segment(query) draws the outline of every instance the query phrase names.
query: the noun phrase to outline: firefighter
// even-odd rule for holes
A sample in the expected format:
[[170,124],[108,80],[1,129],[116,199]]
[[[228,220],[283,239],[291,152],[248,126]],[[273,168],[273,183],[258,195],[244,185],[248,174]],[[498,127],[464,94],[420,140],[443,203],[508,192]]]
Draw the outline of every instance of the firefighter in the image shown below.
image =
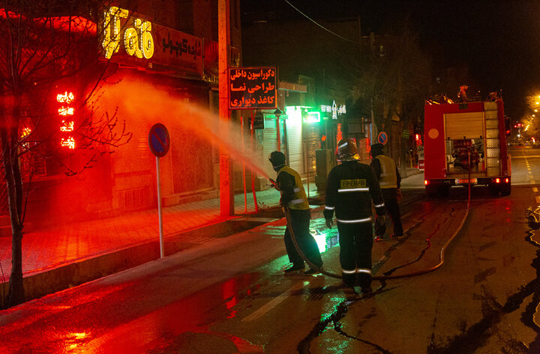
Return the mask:
[[[321,269],[323,264],[317,243],[309,231],[311,215],[310,209],[307,198],[300,175],[296,171],[285,164],[285,155],[281,152],[275,151],[270,154],[269,159],[274,169],[277,173],[277,178],[274,185],[281,194],[280,204],[289,209],[290,223],[296,240],[302,252],[317,268]],[[286,249],[292,266],[284,270],[285,274],[304,270],[305,266],[303,260],[295,247],[290,234],[288,226],[285,231],[284,238]],[[317,270],[311,268],[303,273],[309,275],[318,274]]]
[[[394,233],[389,237],[403,237],[403,229],[400,212],[399,201],[401,197],[400,185],[401,181],[401,177],[393,159],[384,155],[383,151],[384,145],[378,143],[371,146],[371,154],[373,158],[371,164],[380,185],[386,209],[393,223],[393,229]],[[385,232],[385,228],[381,228],[381,232],[376,232],[376,239],[378,242]]]
[[346,286],[352,287],[359,285],[364,293],[371,293],[371,278],[373,237],[372,220],[372,200],[377,214],[377,222],[384,224],[385,220],[385,209],[383,199],[377,179],[371,167],[358,161],[357,147],[353,140],[348,138],[340,141],[337,148],[337,157],[341,163],[332,169],[328,175],[325,208],[323,212],[328,229],[332,227],[334,212],[336,218],[339,235],[340,251],[340,260],[342,271],[343,281]]

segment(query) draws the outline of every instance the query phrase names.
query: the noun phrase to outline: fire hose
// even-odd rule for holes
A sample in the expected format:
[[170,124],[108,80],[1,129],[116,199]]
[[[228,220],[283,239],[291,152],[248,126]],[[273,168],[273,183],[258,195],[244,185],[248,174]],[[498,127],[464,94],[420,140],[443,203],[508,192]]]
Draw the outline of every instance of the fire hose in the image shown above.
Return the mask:
[[[458,228],[446,243],[442,247],[439,254],[439,263],[436,265],[430,268],[414,272],[398,275],[377,276],[373,276],[371,280],[385,280],[403,278],[421,275],[429,273],[441,267],[444,263],[445,250],[461,230],[468,216],[470,208],[471,192],[471,173],[470,164],[469,162],[468,175],[469,176],[468,183],[468,197],[466,211],[464,216]],[[294,233],[291,223],[290,210],[286,207],[282,207],[286,218],[287,227],[291,236],[291,239],[300,257],[312,268],[318,272],[330,277],[334,278],[343,279],[342,275],[335,274],[327,271],[313,264],[305,255],[299,246]],[[469,150],[468,157],[470,163],[471,154]]]

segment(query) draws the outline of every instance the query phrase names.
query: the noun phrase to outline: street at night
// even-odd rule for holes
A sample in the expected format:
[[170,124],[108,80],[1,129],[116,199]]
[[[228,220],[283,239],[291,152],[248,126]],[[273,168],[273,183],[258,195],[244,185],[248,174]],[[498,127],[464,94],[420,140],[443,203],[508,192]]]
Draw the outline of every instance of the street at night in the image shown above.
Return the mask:
[[[283,275],[282,271],[287,263],[282,238],[284,219],[204,244],[165,258],[3,311],[0,321],[0,352],[6,353],[359,353],[536,353],[540,348],[536,309],[539,303],[538,270],[539,240],[535,233],[539,225],[528,223],[527,208],[537,208],[540,195],[535,181],[540,179],[540,151],[529,147],[511,148],[513,176],[512,195],[505,197],[492,197],[483,187],[472,187],[469,210],[467,188],[454,188],[447,198],[429,199],[422,188],[422,173],[404,179],[402,209],[406,237],[397,240],[385,239],[374,244],[374,293],[365,295],[342,286],[339,279],[325,276]],[[318,206],[313,206],[312,231],[320,241],[326,272],[339,274],[335,227],[329,231],[325,226]]]
[[539,13],[540,1],[354,0],[154,0],[132,1],[98,0],[0,0],[0,311],[0,354],[124,353],[129,354],[374,354],[540,354],[540,128]]

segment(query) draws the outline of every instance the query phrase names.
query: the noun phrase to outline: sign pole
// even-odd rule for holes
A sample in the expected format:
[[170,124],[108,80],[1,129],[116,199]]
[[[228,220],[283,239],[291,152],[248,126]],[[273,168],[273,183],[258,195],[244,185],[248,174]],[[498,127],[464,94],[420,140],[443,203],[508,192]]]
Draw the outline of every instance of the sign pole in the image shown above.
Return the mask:
[[162,123],[156,123],[151,128],[148,137],[149,146],[151,151],[156,157],[157,194],[159,227],[160,251],[160,258],[164,258],[164,248],[163,229],[160,182],[160,169],[159,158],[166,155],[170,147],[170,137],[167,129]]
[[161,199],[160,178],[160,170],[159,157],[156,156],[156,160],[157,190],[158,211],[159,223],[159,228],[160,250],[160,258],[164,258],[164,249],[163,228],[162,214]]

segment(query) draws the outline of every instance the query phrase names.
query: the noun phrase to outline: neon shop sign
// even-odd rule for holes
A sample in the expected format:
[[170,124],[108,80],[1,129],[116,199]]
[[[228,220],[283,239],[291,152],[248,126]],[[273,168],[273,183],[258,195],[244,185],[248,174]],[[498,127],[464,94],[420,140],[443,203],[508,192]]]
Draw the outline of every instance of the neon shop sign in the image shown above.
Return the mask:
[[73,118],[75,111],[71,104],[74,100],[74,96],[72,92],[67,92],[63,93],[57,94],[56,100],[62,105],[58,109],[58,114],[62,119],[60,126],[60,130],[62,137],[60,142],[61,146],[70,149],[75,149],[75,140],[73,136],[72,136],[75,124]]
[[331,113],[332,117],[332,119],[338,119],[338,116],[342,116],[340,115],[346,114],[346,106],[344,105],[336,105],[335,99],[334,101],[333,99],[333,103],[330,107],[330,105],[321,105],[321,112],[324,112]]
[[154,40],[152,34],[152,26],[151,22],[136,18],[131,18],[129,22],[123,28],[121,24],[121,19],[125,19],[129,18],[129,11],[116,7],[112,7],[104,13],[103,28],[103,34],[104,38],[102,44],[105,52],[104,54],[105,58],[110,59],[114,53],[118,52],[122,43],[127,54],[140,58],[151,59],[154,53]]

